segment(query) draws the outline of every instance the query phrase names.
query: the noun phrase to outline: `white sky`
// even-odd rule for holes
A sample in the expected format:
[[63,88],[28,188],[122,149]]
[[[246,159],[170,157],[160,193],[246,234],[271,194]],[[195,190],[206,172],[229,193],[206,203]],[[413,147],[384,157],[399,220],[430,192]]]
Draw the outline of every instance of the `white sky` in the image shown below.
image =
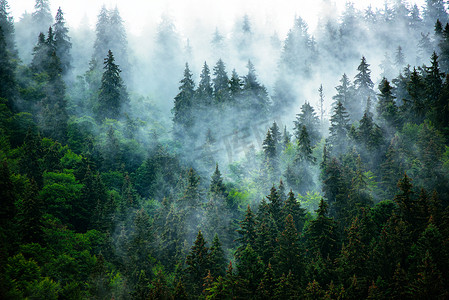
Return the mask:
[[[146,26],[157,24],[162,13],[167,13],[174,18],[181,29],[184,25],[191,26],[192,22],[206,22],[212,26],[219,24],[230,27],[234,22],[236,17],[240,17],[246,13],[254,20],[276,28],[283,36],[291,26],[295,15],[301,16],[309,25],[312,31],[316,24],[318,14],[321,10],[320,6],[325,3],[335,2],[338,14],[344,7],[346,0],[211,0],[50,0],[52,14],[55,15],[58,8],[60,6],[70,27],[77,27],[83,17],[87,16],[91,25],[95,24],[97,15],[103,3],[108,8],[118,7],[128,29],[134,34],[138,34]],[[30,13],[34,11],[35,0],[8,0],[12,14],[17,22],[25,11]],[[380,7],[384,5],[384,0],[354,0],[356,8],[364,9],[370,4],[374,7]],[[425,0],[411,0],[410,3],[422,6]],[[331,9],[331,13],[335,13],[335,9]]]

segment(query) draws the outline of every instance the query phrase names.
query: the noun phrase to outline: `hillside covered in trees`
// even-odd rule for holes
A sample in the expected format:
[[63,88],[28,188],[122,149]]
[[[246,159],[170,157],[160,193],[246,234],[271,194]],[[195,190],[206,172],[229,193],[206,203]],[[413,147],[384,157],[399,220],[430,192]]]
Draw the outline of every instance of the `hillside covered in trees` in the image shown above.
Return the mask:
[[313,35],[302,17],[296,17],[284,38],[252,21],[250,12],[238,18],[232,31],[220,31],[219,27],[190,36],[168,16],[162,16],[147,49],[138,48],[139,39],[129,34],[117,8],[101,8],[94,30],[86,26],[71,29],[65,20],[62,6],[53,17],[48,0],[35,0],[35,10],[14,21],[6,0],[0,2],[0,299],[449,299],[449,18],[445,0],[428,0],[423,8],[399,0],[387,1],[381,10],[370,7],[360,11],[348,2],[341,16],[322,15]]

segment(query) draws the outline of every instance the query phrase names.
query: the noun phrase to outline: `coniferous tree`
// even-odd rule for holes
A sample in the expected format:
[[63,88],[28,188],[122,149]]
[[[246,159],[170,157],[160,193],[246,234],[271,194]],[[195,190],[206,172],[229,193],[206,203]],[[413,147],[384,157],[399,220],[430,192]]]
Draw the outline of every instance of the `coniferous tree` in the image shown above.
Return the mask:
[[267,168],[268,173],[272,176],[277,173],[278,169],[278,161],[277,144],[272,135],[271,130],[268,130],[266,136],[266,137],[263,142],[263,150],[265,159],[265,163]]
[[394,62],[397,69],[401,69],[405,64],[405,56],[403,52],[403,50],[401,46],[398,46],[395,53]]
[[243,250],[240,255],[238,259],[237,267],[238,277],[242,280],[243,290],[241,296],[245,298],[245,293],[248,296],[255,292],[263,276],[264,270],[264,265],[261,259],[251,247],[249,244]]
[[422,27],[422,22],[423,21],[420,15],[420,11],[417,5],[415,4],[411,7],[410,12],[410,25],[411,29],[416,30]]
[[[356,139],[362,143],[365,146],[366,150],[372,151],[379,150],[380,146],[382,146],[383,142],[383,135],[381,130],[379,126],[375,122],[374,124],[373,116],[368,105],[361,120],[360,119],[360,124],[357,130],[356,135]],[[368,104],[370,104],[370,99],[368,99]]]
[[418,52],[417,63],[420,64],[425,61],[428,57],[432,55],[433,51],[434,51],[432,41],[430,36],[429,38],[430,33],[428,32],[427,34],[421,33],[421,38],[418,43]]
[[223,177],[222,179],[221,173],[218,167],[218,164],[216,164],[216,167],[213,175],[212,176],[209,191],[211,192],[209,193],[217,194],[223,196],[227,195],[226,194],[226,190],[225,186],[223,182]]
[[209,249],[206,245],[206,242],[200,230],[194,243],[191,248],[190,252],[187,256],[185,261],[186,265],[185,274],[188,285],[191,290],[193,295],[198,295],[202,290],[202,285],[204,278],[205,278],[210,267],[209,253]]
[[273,122],[272,126],[270,128],[272,138],[276,146],[276,151],[277,155],[279,155],[281,151],[281,146],[280,148],[281,142],[281,133],[279,128],[276,122]]
[[319,105],[318,110],[320,114],[320,119],[321,125],[324,121],[324,115],[325,111],[324,104],[324,98],[323,85],[321,84],[318,90],[320,99],[319,100]]
[[48,56],[49,50],[45,39],[45,35],[41,32],[38,37],[38,39],[37,43],[33,49],[33,56],[30,67],[32,71],[36,73],[40,73],[46,70],[46,68],[45,64],[47,60],[49,55]]
[[276,277],[272,267],[270,262],[266,268],[261,281],[258,287],[256,292],[257,298],[262,299],[272,299],[274,295],[274,293],[276,286]]
[[424,24],[428,27],[426,28],[430,28],[434,25],[435,21],[435,20],[439,20],[444,24],[446,23],[448,18],[446,10],[445,11],[444,1],[440,0],[426,0],[426,4],[424,8],[423,14],[423,18]]
[[278,275],[292,273],[296,280],[301,281],[303,274],[303,265],[304,261],[303,256],[303,250],[300,244],[299,236],[293,219],[292,215],[288,214],[285,220],[285,229],[280,235],[278,239],[279,241],[279,247],[275,254],[276,267]]
[[447,74],[442,87],[441,93],[433,109],[432,114],[432,119],[434,119],[435,123],[447,137],[449,133],[449,128],[448,123],[449,125],[449,77]]
[[281,140],[282,146],[283,151],[288,145],[291,141],[291,135],[287,130],[286,126],[284,126],[284,128],[282,138],[282,142]]
[[267,196],[268,202],[269,212],[272,216],[274,220],[276,223],[277,227],[281,227],[283,219],[282,218],[282,213],[281,211],[284,204],[282,201],[280,196],[274,185],[273,186],[270,191],[270,195]]
[[184,78],[180,81],[181,85],[179,88],[179,92],[175,99],[174,106],[172,111],[173,115],[174,129],[174,134],[177,139],[183,138],[185,134],[189,133],[192,128],[194,123],[193,116],[193,107],[194,87],[195,85],[192,79],[192,74],[187,63],[186,64],[184,74]]
[[125,28],[121,17],[117,7],[112,10],[109,10],[103,5],[97,17],[97,21],[95,30],[96,36],[92,58],[93,61],[102,62],[105,53],[110,50],[115,54],[117,62],[125,72],[124,73],[126,78],[129,70],[127,52],[127,38]]
[[15,33],[14,22],[13,18],[10,14],[9,10],[10,8],[7,0],[0,0],[0,26],[2,29],[6,45],[6,48],[11,58],[18,58],[18,52],[16,48]]
[[432,257],[428,251],[427,251],[424,258],[419,266],[419,271],[418,275],[413,283],[412,287],[413,295],[420,297],[438,299],[443,299],[447,297],[448,293],[444,286],[444,281],[442,272],[438,269],[434,262]]
[[230,99],[229,79],[227,74],[226,71],[224,62],[223,62],[220,58],[213,69],[214,73],[213,72],[214,78],[212,79],[213,85],[213,92],[215,99],[218,103],[227,103]]
[[328,139],[334,153],[337,154],[343,153],[347,146],[347,136],[349,129],[349,116],[345,108],[341,102],[338,102],[334,109],[334,113],[330,119],[331,125],[329,129],[330,135]]
[[210,71],[208,66],[206,62],[205,61],[202,71],[200,75],[200,83],[199,81],[198,87],[196,91],[196,100],[195,105],[197,105],[201,108],[206,108],[210,106],[212,102],[213,90],[210,74]]
[[298,150],[297,155],[295,159],[299,162],[315,163],[316,159],[316,158],[312,156],[312,152],[311,143],[308,132],[306,126],[302,125],[301,131],[297,140],[297,144]]
[[72,44],[68,35],[68,29],[65,24],[65,20],[61,9],[59,6],[55,19],[55,24],[53,25],[54,29],[54,35],[55,51],[61,62],[62,75],[66,75],[71,67],[71,63],[72,57],[71,59],[70,49],[72,48]]
[[247,67],[248,71],[247,75],[243,79],[243,92],[245,97],[245,101],[242,105],[250,114],[254,114],[255,117],[264,118],[268,115],[269,111],[269,100],[267,91],[265,87],[259,83],[256,74],[255,68],[251,61],[248,61]]
[[12,57],[8,48],[4,33],[4,29],[0,25],[0,98],[8,99],[7,105],[11,110],[14,106],[13,104],[17,95],[17,84],[15,76],[15,67],[12,61]]
[[347,230],[348,238],[348,242],[344,245],[339,258],[338,261],[339,262],[342,274],[342,278],[349,278],[353,276],[357,276],[358,284],[362,284],[367,285],[368,283],[367,278],[370,274],[367,273],[367,264],[369,252],[368,246],[363,239],[362,226],[361,222],[356,216],[352,222],[351,226]]
[[[38,188],[35,181],[32,179],[27,188],[25,195],[23,206],[19,214],[19,221],[22,241],[25,243],[41,242],[43,231],[43,222],[42,218],[44,213],[44,204],[41,197],[38,193]],[[4,206],[9,204],[5,201]],[[10,215],[14,215],[13,213]]]
[[294,195],[294,194],[291,189],[288,195],[288,197],[284,204],[282,208],[282,215],[284,219],[289,215],[291,215],[292,216],[295,227],[297,229],[298,233],[301,233],[306,219],[306,211],[303,207],[302,209],[300,202],[298,202]]
[[[152,287],[149,291],[149,299],[171,299],[171,292],[168,285],[167,280],[162,270],[159,270],[156,275],[156,278],[151,282]],[[147,296],[145,296],[140,299],[144,299],[148,297]]]
[[66,95],[65,94],[66,87],[62,77],[62,71],[60,61],[55,52],[53,52],[49,60],[47,69],[48,81],[45,93],[45,96],[41,103],[42,108],[40,125],[44,134],[60,142],[64,142],[66,140],[68,119]]
[[320,140],[321,136],[319,131],[320,125],[319,119],[316,115],[314,108],[307,102],[301,107],[301,113],[297,115],[295,122],[294,120],[295,128],[294,132],[296,140],[298,141],[302,132],[304,126],[306,127],[310,140],[312,147]]
[[119,67],[115,62],[115,59],[111,50],[109,50],[107,56],[104,60],[104,72],[102,76],[98,99],[97,117],[100,119],[109,118],[118,119],[122,114],[122,110],[125,109],[129,101],[127,92],[120,75],[121,71]]
[[425,83],[422,77],[415,68],[411,74],[409,82],[407,84],[407,91],[410,98],[406,102],[404,106],[409,111],[407,119],[418,124],[422,122],[424,119],[426,111],[425,102]]
[[110,49],[107,45],[109,37],[109,29],[110,31],[109,22],[109,13],[104,4],[101,8],[99,13],[97,17],[97,21],[95,31],[96,35],[96,39],[94,43],[94,50],[92,58],[93,60],[100,61],[102,60],[105,52]]
[[399,181],[397,185],[400,191],[395,197],[394,199],[398,206],[400,211],[400,215],[403,219],[405,221],[410,225],[414,224],[416,206],[414,194],[413,187],[411,180],[405,172],[403,178]]
[[383,125],[387,130],[391,131],[390,127],[396,128],[398,125],[398,109],[394,99],[395,98],[392,94],[392,88],[390,84],[386,78],[383,79],[379,86],[380,93],[378,98],[377,111],[378,118],[382,121]]
[[217,278],[220,276],[224,277],[225,275],[226,268],[227,264],[227,262],[224,251],[221,244],[217,234],[215,234],[211,245],[209,254],[210,268],[211,275],[215,278]]
[[129,66],[127,49],[128,45],[127,36],[125,27],[124,22],[117,7],[117,6],[109,12],[109,24],[110,28],[109,43],[110,43],[109,47],[115,54],[119,63],[124,71],[125,75],[128,76],[129,70]]
[[[255,246],[254,250],[258,255],[264,264],[267,265],[272,258],[278,245],[277,238],[279,232],[279,228],[278,224],[283,225],[276,220],[272,213],[276,206],[273,207],[272,202],[268,203],[264,200],[260,204],[259,210],[257,216],[257,225],[256,230],[258,234],[255,241]],[[278,197],[277,193],[272,194],[268,197],[277,199]]]
[[197,229],[196,226],[200,225],[200,217],[199,213],[200,205],[202,201],[202,194],[200,186],[200,178],[194,169],[190,168],[187,174],[186,182],[186,186],[183,193],[182,197],[178,199],[179,207],[180,208],[185,222],[191,222],[192,226],[188,226],[186,232],[188,239],[193,238],[195,233]]
[[383,192],[385,199],[393,199],[397,189],[395,182],[397,183],[400,179],[401,174],[403,174],[405,169],[404,160],[400,149],[397,149],[398,145],[398,138],[394,137],[391,142],[388,148],[386,153],[386,157],[385,161],[381,165],[381,185],[383,188]]
[[229,81],[229,86],[231,95],[234,99],[235,101],[236,97],[240,96],[242,89],[243,84],[239,76],[235,70],[234,68],[232,72],[231,78]]
[[447,23],[443,31],[442,31],[440,40],[438,44],[440,57],[440,63],[441,69],[444,73],[448,73],[449,71],[449,23]]
[[249,244],[253,248],[255,244],[256,236],[256,221],[255,216],[252,211],[249,205],[248,206],[245,215],[244,219],[240,223],[240,229],[236,230],[239,236],[236,240],[239,245],[236,252],[236,257],[237,259]]
[[16,213],[16,208],[14,203],[16,200],[16,196],[14,192],[13,182],[11,180],[11,176],[9,167],[7,161],[3,160],[0,166],[0,178],[1,194],[2,204],[0,212],[1,218],[1,224],[2,230],[6,230],[8,225],[12,225],[7,223],[12,220]]
[[337,234],[335,221],[331,218],[327,216],[328,214],[328,204],[322,199],[321,199],[318,210],[316,211],[317,215],[316,219],[312,220],[307,232],[308,238],[308,245],[310,250],[313,255],[319,255],[325,259],[329,256],[331,258],[335,257],[337,248]]
[[34,5],[35,10],[32,14],[32,18],[33,24],[36,27],[32,28],[37,32],[45,32],[48,28],[53,22],[53,18],[50,11],[50,4],[48,0],[36,0],[35,3],[35,7]]
[[346,74],[343,74],[341,79],[340,80],[340,85],[334,88],[337,90],[337,94],[331,98],[335,101],[333,105],[336,106],[338,102],[342,102],[343,106],[350,105],[354,100],[351,98],[353,97],[352,92],[351,82],[350,81]]
[[426,68],[426,75],[425,79],[426,87],[426,93],[427,93],[425,105],[427,109],[432,106],[437,102],[440,95],[443,81],[442,73],[441,73],[439,65],[439,59],[438,55],[434,52],[431,57],[431,66]]
[[360,119],[361,115],[363,111],[364,107],[366,107],[366,99],[374,94],[372,89],[374,85],[371,79],[371,71],[365,57],[363,56],[359,65],[357,69],[359,71],[355,77],[354,83],[354,87],[356,92],[358,102],[356,102],[352,105],[348,105],[348,109],[351,115],[355,120]]
[[[209,239],[213,239],[215,234],[221,237],[221,241],[226,245],[232,244],[233,236],[233,225],[231,220],[233,213],[233,204],[228,199],[228,195],[225,187],[217,163],[215,171],[212,177],[209,189],[208,200],[205,209],[205,227],[204,225],[206,235]],[[214,273],[212,275],[216,277]]]

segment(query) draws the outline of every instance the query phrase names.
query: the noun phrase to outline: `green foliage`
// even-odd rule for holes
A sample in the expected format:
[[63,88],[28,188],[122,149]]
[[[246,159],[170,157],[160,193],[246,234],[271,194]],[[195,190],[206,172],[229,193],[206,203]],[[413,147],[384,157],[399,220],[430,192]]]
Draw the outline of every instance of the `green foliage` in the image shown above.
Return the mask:
[[[86,72],[81,59],[71,60],[72,40],[75,57],[80,39],[89,45],[89,32],[71,38],[61,8],[48,32],[39,22],[52,24],[48,1],[36,0],[36,11],[15,22],[9,15],[7,1],[0,0],[0,241],[0,299],[400,299],[419,298],[444,299],[448,298],[449,196],[449,101],[448,48],[449,27],[443,1],[427,1],[421,20],[418,6],[410,8],[399,0],[375,12],[370,7],[361,18],[352,4],[348,3],[341,19],[319,25],[323,34],[315,41],[302,18],[296,18],[280,50],[280,40],[263,50],[280,58],[272,96],[260,80],[275,73],[264,70],[258,78],[254,64],[249,60],[245,76],[240,77],[234,69],[228,78],[224,61],[219,59],[212,70],[204,62],[197,87],[187,63],[170,118],[159,104],[177,93],[163,81],[179,69],[174,24],[163,17],[157,41],[160,47],[155,58],[157,76],[150,76],[143,94],[159,86],[156,96],[139,95],[135,88],[128,94],[123,79],[130,79],[125,27],[117,9],[99,11],[93,55]],[[319,88],[319,119],[312,104],[317,100],[305,101],[310,78],[333,73],[347,62],[357,62],[360,48],[353,41],[366,42],[365,36],[379,36],[379,46],[396,49],[395,66],[384,59],[381,66],[385,74],[394,66],[400,75],[395,78],[371,79],[370,65],[363,56],[353,82],[343,73],[329,113],[322,107],[324,86]],[[247,15],[229,40],[216,31],[213,46],[227,56],[235,54],[232,48],[236,41],[241,58],[251,57],[262,33],[252,28]],[[414,33],[427,32],[437,20],[435,35],[422,34],[417,49],[407,47],[418,40]],[[403,53],[420,63],[430,56],[429,65],[403,68],[409,60]],[[45,32],[27,39],[25,33],[37,29]],[[137,65],[135,80],[149,66]],[[296,114],[294,123],[279,124]],[[186,60],[193,59],[191,49],[186,49]],[[407,42],[398,34],[407,30]],[[380,82],[376,96],[373,82]],[[38,37],[30,57],[31,43]],[[330,124],[328,138],[323,129]],[[15,25],[21,33],[14,36]]]
[[298,200],[303,208],[307,210],[310,213],[314,215],[317,209],[322,198],[322,195],[318,192],[308,192],[304,195],[298,195]]
[[74,205],[78,198],[80,198],[82,188],[82,184],[78,183],[75,177],[72,173],[62,172],[64,173],[46,172],[43,175],[44,185],[39,195],[41,197],[45,200],[44,204],[47,212],[60,219],[62,222],[67,224],[71,220],[69,219]]

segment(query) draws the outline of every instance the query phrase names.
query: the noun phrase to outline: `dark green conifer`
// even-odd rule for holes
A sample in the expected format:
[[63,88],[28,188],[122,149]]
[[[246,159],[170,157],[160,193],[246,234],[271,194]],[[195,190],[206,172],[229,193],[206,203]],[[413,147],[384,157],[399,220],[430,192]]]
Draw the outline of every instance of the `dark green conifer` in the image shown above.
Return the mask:
[[16,99],[17,93],[17,84],[15,76],[15,67],[12,58],[11,54],[7,47],[8,47],[6,39],[4,33],[4,29],[0,26],[0,98],[7,99],[8,102],[6,103],[10,110],[14,106],[13,104]]
[[227,75],[224,62],[223,62],[220,58],[213,69],[214,73],[213,72],[214,78],[212,79],[214,92],[213,93],[215,98],[218,103],[224,103],[228,102],[230,97],[229,80],[228,75]]
[[55,51],[61,62],[62,75],[66,75],[71,67],[71,63],[72,57],[71,59],[70,49],[72,48],[72,44],[68,35],[68,29],[65,24],[65,20],[61,9],[59,6],[55,19],[55,24],[53,25],[54,29],[54,41]]
[[345,108],[341,102],[338,102],[335,108],[334,107],[334,112],[330,119],[331,125],[329,129],[330,134],[328,139],[330,144],[332,148],[333,153],[338,154],[342,153],[346,150],[347,146],[347,136],[349,129],[349,116]]
[[188,133],[193,126],[194,122],[193,117],[193,105],[194,89],[195,85],[192,79],[192,74],[187,63],[186,64],[184,74],[184,78],[180,81],[181,85],[179,88],[179,94],[175,97],[174,106],[172,110],[173,115],[174,129],[174,135],[176,139],[183,138],[186,133]]
[[98,119],[102,120],[105,118],[119,119],[122,115],[122,110],[125,109],[129,101],[125,86],[120,76],[121,71],[119,67],[115,62],[114,56],[111,50],[109,50],[107,56],[104,60],[104,72],[102,76],[98,99],[97,115]]
[[215,234],[211,245],[209,254],[210,266],[210,271],[212,275],[214,278],[218,278],[220,276],[224,277],[227,265],[227,262],[224,251],[220,242],[219,238],[217,234]]
[[284,220],[289,215],[291,215],[293,219],[296,228],[298,232],[301,232],[304,226],[305,221],[306,211],[297,200],[294,195],[294,194],[291,189],[288,195],[288,197],[282,209],[282,213]]
[[328,212],[328,203],[321,199],[318,210],[316,211],[317,215],[315,220],[312,220],[307,233],[308,237],[308,243],[309,251],[314,255],[318,255],[325,259],[329,257],[332,259],[337,253],[337,229],[335,221],[331,218],[327,216]]
[[185,275],[187,284],[191,290],[193,295],[198,295],[202,290],[203,281],[206,276],[208,271],[210,268],[210,262],[209,249],[206,245],[206,241],[205,241],[201,231],[199,231],[195,241],[190,250],[189,254],[187,255],[185,263],[186,263]]
[[209,67],[205,61],[202,71],[200,75],[200,79],[197,90],[196,91],[196,97],[195,105],[199,106],[201,108],[205,108],[211,105],[212,101],[213,91]]

